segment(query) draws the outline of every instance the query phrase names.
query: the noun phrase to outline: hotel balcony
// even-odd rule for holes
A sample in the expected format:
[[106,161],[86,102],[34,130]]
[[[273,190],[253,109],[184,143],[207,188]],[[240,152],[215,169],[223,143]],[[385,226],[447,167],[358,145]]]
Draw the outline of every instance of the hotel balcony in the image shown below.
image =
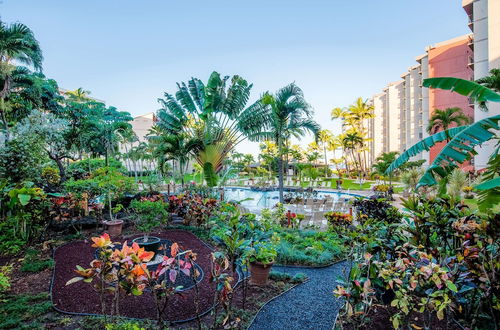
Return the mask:
[[468,64],[467,64],[469,68],[473,69],[474,67],[474,60],[473,56],[469,56],[468,59]]
[[474,40],[473,36],[469,36],[468,38],[468,42],[467,44],[471,50],[474,50]]

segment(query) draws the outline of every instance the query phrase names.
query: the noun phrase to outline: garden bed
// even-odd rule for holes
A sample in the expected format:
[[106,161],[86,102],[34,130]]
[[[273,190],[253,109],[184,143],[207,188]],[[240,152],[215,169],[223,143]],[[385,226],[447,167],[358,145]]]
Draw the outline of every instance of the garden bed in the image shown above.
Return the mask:
[[[80,282],[69,286],[65,285],[67,281],[75,276],[76,265],[86,267],[93,258],[95,249],[90,246],[89,242],[77,241],[59,247],[54,254],[55,263],[54,276],[52,287],[52,302],[57,310],[67,313],[90,314],[100,314],[99,294],[92,288],[91,284]],[[198,254],[197,263],[207,274],[210,269],[210,255],[212,251],[205,243],[189,232],[178,230],[169,230],[154,235],[177,243],[184,249],[190,249]],[[122,296],[120,303],[120,315],[135,318],[149,318],[154,319],[156,316],[155,305],[151,296],[146,293],[140,296]],[[194,290],[186,290],[180,295],[174,296],[165,314],[170,322],[178,322],[195,317],[195,295]],[[209,310],[213,305],[215,289],[208,275],[205,275],[199,284],[200,299],[199,309],[202,313]],[[235,275],[233,286],[239,277]]]
[[[344,320],[338,319],[336,324],[336,328],[340,328],[346,330],[353,330],[357,329],[364,330],[385,330],[394,328],[390,319],[396,312],[396,308],[388,306],[378,305],[374,305],[365,317],[365,321],[361,324],[360,316],[358,315],[348,317]],[[457,330],[462,329],[453,320],[449,319],[438,320],[438,319],[434,314],[428,328],[428,329],[439,330]],[[412,313],[409,317],[409,322],[413,329],[425,329],[423,315],[419,313]]]

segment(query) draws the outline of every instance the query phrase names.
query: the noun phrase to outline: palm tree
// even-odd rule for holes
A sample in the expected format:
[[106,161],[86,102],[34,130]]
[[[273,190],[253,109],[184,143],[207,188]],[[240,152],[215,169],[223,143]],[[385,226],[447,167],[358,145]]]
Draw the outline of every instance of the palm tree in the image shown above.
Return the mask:
[[164,99],[158,99],[162,107],[157,114],[157,126],[167,134],[186,134],[187,139],[195,139],[200,142],[194,154],[195,160],[203,167],[206,181],[209,185],[217,183],[217,173],[222,170],[224,160],[231,151],[251,134],[257,133],[263,125],[265,108],[258,102],[246,108],[252,86],[239,76],[233,76],[230,81],[228,76],[221,78],[217,72],[213,72],[206,85],[201,80],[193,78],[187,83],[178,84],[178,90],[174,96],[165,92]]
[[63,93],[66,95],[67,95],[68,99],[78,102],[84,102],[89,101],[92,99],[88,96],[90,93],[90,91],[82,89],[81,87],[73,91],[67,91]]
[[31,30],[25,25],[21,23],[15,23],[7,25],[0,20],[0,78],[3,82],[0,88],[0,110],[5,131],[6,139],[9,140],[10,136],[6,116],[7,106],[6,108],[5,100],[12,90],[12,74],[15,70],[15,66],[11,63],[14,61],[32,67],[37,71],[41,71],[43,58],[41,49]]
[[[360,143],[356,143],[358,159],[353,158],[354,163],[359,163],[358,171],[366,173],[367,171],[367,152],[368,150],[365,145],[368,140],[364,137],[367,135],[367,131],[365,127],[365,122],[374,116],[374,106],[367,101],[360,97],[358,97],[353,104],[346,108],[334,108],[331,112],[332,119],[336,119],[338,118],[342,120],[342,125],[347,133],[351,134],[355,134],[361,137],[362,141]],[[364,156],[361,159],[361,154]]]
[[500,69],[496,68],[490,70],[490,75],[476,80],[476,83],[478,83],[485,87],[486,87],[497,92],[500,92]]
[[[375,159],[375,163],[372,166],[376,173],[382,176],[385,176],[386,172],[389,167],[393,161],[397,158],[399,152],[393,151],[391,152],[385,152],[381,154]],[[392,171],[389,175],[389,180],[391,184],[392,182]],[[385,177],[384,178],[384,183],[385,181]]]
[[356,153],[363,145],[363,138],[360,133],[356,131],[351,131],[353,132],[348,132],[342,137],[342,141],[343,147],[345,151],[349,151],[354,164],[359,172],[363,171],[362,170],[362,165],[360,155],[358,152],[358,159],[356,159]]
[[184,175],[187,169],[188,163],[189,165],[190,156],[199,146],[199,141],[192,139],[186,134],[168,134],[168,133],[151,137],[152,145],[154,146],[153,155],[157,157],[158,161],[158,166],[163,169],[165,163],[170,160],[175,160],[178,164],[178,168],[182,185],[184,185]]
[[444,110],[436,109],[429,120],[427,128],[427,132],[430,134],[434,134],[441,130],[446,131],[454,122],[458,127],[471,122],[470,118],[463,113],[462,109],[456,107],[448,108]]
[[318,133],[318,143],[319,141],[323,149],[324,155],[325,171],[324,173],[326,178],[328,174],[327,150],[329,147],[332,142],[333,144],[333,136],[331,132],[331,131],[324,129],[325,130],[320,130]]
[[277,91],[274,95],[266,92],[260,101],[260,104],[265,111],[264,118],[265,116],[264,127],[261,131],[249,136],[250,140],[271,140],[275,142],[278,148],[278,165],[279,197],[280,203],[283,203],[283,152],[285,140],[290,136],[299,137],[303,136],[307,132],[311,132],[316,136],[320,128],[318,124],[312,119],[312,111],[310,105],[305,101],[303,93],[301,89],[293,83],[292,83]]

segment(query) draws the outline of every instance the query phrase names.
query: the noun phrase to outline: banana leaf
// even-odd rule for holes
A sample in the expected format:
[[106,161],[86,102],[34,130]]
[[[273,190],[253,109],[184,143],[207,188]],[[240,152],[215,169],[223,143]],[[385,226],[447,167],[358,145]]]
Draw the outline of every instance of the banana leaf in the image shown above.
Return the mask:
[[495,188],[500,187],[500,177],[496,177],[496,178],[483,182],[474,187],[475,189],[480,190],[486,190]]
[[385,172],[387,174],[389,174],[399,167],[405,163],[412,157],[424,151],[424,150],[429,151],[436,143],[444,141],[451,138],[469,126],[466,125],[464,126],[456,127],[443,131],[439,132],[420,141],[411,147],[403,153],[396,159],[392,162]]
[[479,103],[483,103],[487,101],[494,102],[500,102],[500,95],[492,90],[479,84],[475,82],[458,78],[452,77],[437,77],[435,78],[430,78],[424,79],[423,84],[424,87],[434,88],[438,88],[455,92],[468,97],[474,101]]
[[486,118],[469,125],[454,136],[445,146],[434,160],[430,167],[425,172],[416,188],[427,185],[433,185],[437,183],[435,173],[441,177],[445,177],[455,168],[471,158],[478,153],[473,148],[491,139],[496,137],[496,133],[489,130],[499,130],[498,121],[500,121],[500,115],[491,117]]

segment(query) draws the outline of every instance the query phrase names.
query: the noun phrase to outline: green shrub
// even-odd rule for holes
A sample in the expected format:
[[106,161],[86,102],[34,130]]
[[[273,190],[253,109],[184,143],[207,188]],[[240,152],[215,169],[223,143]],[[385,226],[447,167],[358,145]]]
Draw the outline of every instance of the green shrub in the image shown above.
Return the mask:
[[[52,303],[50,302],[48,292],[35,295],[25,294],[9,297],[0,305],[0,329],[10,328],[23,329],[43,328],[42,324],[37,319],[52,310]],[[9,317],[2,317],[7,315]]]
[[297,273],[291,278],[291,282],[294,283],[302,283],[306,281],[307,280],[307,276],[303,273]]
[[161,200],[156,201],[152,201],[146,199],[142,200],[133,200],[129,206],[136,215],[136,228],[145,234],[145,240],[152,229],[159,226],[163,223],[165,223],[168,218],[168,204]]
[[[96,170],[101,168],[106,167],[105,159],[86,159],[79,161],[71,163],[67,168],[67,176],[76,180],[83,179],[89,175]],[[112,167],[116,169],[121,173],[127,173],[126,169],[120,161],[115,159],[109,159],[109,167]]]
[[26,272],[34,272],[34,273],[53,268],[55,262],[51,259],[41,259],[39,251],[32,249],[27,249],[26,254],[21,266],[21,271]]
[[10,274],[12,270],[12,266],[8,265],[0,267],[0,295],[4,292],[8,291],[10,288]]
[[120,321],[122,322],[112,323],[108,323],[105,325],[105,329],[108,330],[144,330],[147,328],[142,327],[139,323],[130,321]]
[[272,280],[277,281],[290,282],[295,284],[302,283],[307,280],[307,276],[303,273],[298,273],[294,275],[293,276],[287,273],[272,270],[269,275],[269,278]]
[[333,233],[321,232],[310,230],[303,230],[289,229],[280,231],[279,232],[280,241],[276,248],[278,253],[277,263],[282,264],[301,265],[316,266],[329,264],[341,258],[344,252],[343,240]]

